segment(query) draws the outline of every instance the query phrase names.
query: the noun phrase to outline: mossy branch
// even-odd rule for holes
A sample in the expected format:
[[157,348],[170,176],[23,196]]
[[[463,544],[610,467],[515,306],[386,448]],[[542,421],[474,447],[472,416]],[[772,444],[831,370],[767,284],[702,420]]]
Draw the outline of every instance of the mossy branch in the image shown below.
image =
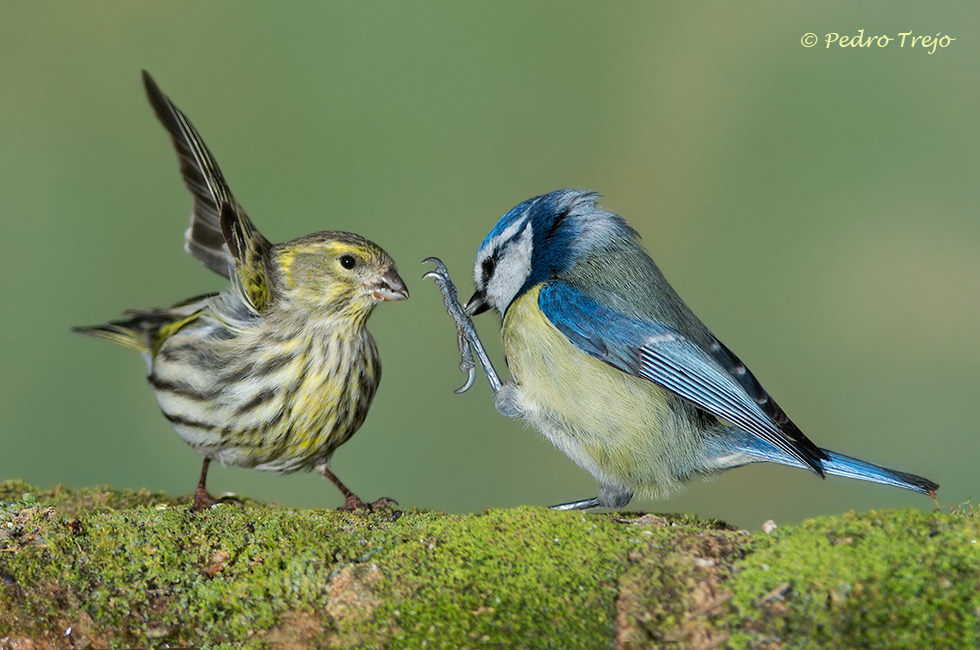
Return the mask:
[[971,648],[980,645],[980,518],[971,509],[929,513],[907,510],[825,517],[755,535],[684,516],[585,514],[521,508],[460,517],[425,511],[361,513],[292,510],[255,504],[221,505],[203,513],[190,513],[184,499],[103,489],[41,491],[21,482],[0,483],[0,648],[263,646],[267,647],[514,648]]

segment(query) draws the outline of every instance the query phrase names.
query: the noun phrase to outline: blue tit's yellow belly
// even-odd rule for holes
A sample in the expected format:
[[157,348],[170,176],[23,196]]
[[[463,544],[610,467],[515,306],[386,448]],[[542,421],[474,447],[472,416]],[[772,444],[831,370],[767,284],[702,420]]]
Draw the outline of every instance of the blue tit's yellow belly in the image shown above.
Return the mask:
[[671,405],[675,399],[657,385],[619,370],[579,350],[545,317],[538,306],[539,286],[515,300],[508,309],[503,322],[503,343],[509,369],[517,384],[517,406],[524,419],[538,429],[577,463],[590,472],[603,484],[626,487],[637,493],[664,494],[678,487],[678,481],[686,475],[699,446],[695,435]]

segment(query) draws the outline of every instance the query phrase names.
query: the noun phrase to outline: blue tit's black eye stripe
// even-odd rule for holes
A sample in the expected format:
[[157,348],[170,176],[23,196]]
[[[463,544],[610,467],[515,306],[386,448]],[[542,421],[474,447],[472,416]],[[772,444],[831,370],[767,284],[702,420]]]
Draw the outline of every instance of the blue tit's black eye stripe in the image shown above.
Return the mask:
[[354,256],[350,255],[342,255],[339,259],[340,263],[342,267],[349,270],[354,268],[357,264],[357,260]]
[[568,214],[568,210],[567,209],[555,216],[545,235],[546,239],[550,240],[554,238]]
[[490,256],[483,261],[482,266],[482,271],[484,279],[485,280],[489,279],[493,274],[495,269],[495,260],[493,256]]

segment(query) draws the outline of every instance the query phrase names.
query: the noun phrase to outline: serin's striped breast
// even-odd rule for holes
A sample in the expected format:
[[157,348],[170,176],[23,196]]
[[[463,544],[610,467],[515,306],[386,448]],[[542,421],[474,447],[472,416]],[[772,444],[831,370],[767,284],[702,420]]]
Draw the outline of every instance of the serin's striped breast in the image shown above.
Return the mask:
[[380,363],[373,339],[364,327],[331,327],[327,322],[286,332],[260,327],[235,337],[214,322],[202,321],[199,325],[185,328],[164,342],[154,360],[149,380],[163,412],[183,439],[204,454],[223,463],[274,470],[289,471],[308,467],[324,458],[356,432],[364,420],[380,379]]

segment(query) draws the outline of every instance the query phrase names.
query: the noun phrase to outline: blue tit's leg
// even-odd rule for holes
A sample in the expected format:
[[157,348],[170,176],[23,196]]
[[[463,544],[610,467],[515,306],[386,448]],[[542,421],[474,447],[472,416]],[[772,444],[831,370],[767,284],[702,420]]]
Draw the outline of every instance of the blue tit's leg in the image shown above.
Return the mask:
[[601,507],[598,497],[593,497],[593,498],[549,506],[551,510],[583,510]]
[[441,260],[433,256],[422,261],[434,263],[436,268],[426,273],[421,277],[433,279],[442,291],[445,304],[448,312],[455,322],[458,330],[461,357],[460,370],[468,375],[466,383],[454,392],[461,393],[469,389],[473,384],[475,372],[474,354],[479,361],[495,394],[500,391],[502,384],[481,342],[473,324],[458,300],[456,287],[450,279],[448,270]]
[[582,500],[551,506],[551,509],[558,510],[585,510],[599,507],[620,508],[626,506],[633,497],[633,493],[626,488],[601,485],[598,491],[598,495],[594,498]]
[[508,417],[514,418],[521,417],[523,414],[520,405],[517,388],[511,383],[505,383],[498,389],[494,395],[494,403],[497,410],[502,414]]

